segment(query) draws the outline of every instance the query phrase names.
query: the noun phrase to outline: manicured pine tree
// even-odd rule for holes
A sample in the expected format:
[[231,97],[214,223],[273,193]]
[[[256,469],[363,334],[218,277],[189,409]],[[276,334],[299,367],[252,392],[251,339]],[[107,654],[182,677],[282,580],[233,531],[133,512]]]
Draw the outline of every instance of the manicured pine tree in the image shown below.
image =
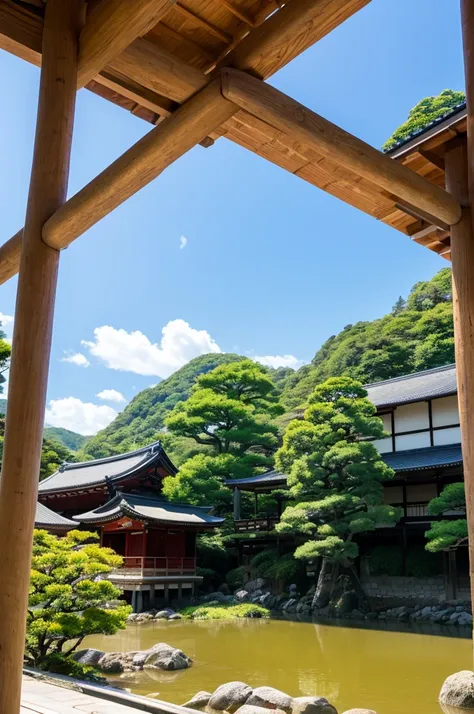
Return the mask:
[[322,558],[322,563],[313,606],[324,607],[328,604],[340,565],[351,566],[359,551],[354,535],[375,530],[376,526],[394,524],[400,518],[400,509],[383,504],[383,483],[393,477],[393,470],[386,465],[372,441],[384,437],[383,425],[362,384],[348,377],[329,378],[312,392],[303,420],[289,422],[282,445],[276,455],[276,467],[287,474],[291,494],[299,502],[285,509],[278,530],[283,533],[296,533],[307,537],[306,541],[295,550],[295,557],[307,561]]
[[223,479],[251,476],[270,467],[273,462],[272,456],[278,444],[278,429],[271,419],[282,412],[275,386],[264,367],[248,359],[221,365],[199,377],[189,398],[176,406],[166,420],[166,426],[171,434],[192,439],[206,450],[187,460],[176,476],[165,478],[163,490],[166,496],[175,501],[184,501],[196,504],[218,505],[228,503],[231,498],[231,491],[223,486]]
[[[432,522],[430,529],[425,534],[428,541],[425,547],[429,551],[433,553],[455,549],[463,543],[467,542],[468,534],[467,521],[464,517],[459,519],[442,520]],[[445,486],[440,495],[432,500],[428,506],[428,512],[434,516],[441,516],[451,512],[466,513],[466,504],[464,483],[454,483]]]

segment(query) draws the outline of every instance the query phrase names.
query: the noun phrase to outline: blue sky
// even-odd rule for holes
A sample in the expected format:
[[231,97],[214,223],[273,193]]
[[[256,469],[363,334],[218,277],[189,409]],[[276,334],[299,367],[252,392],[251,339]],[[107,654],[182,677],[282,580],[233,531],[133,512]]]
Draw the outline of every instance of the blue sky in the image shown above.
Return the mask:
[[[140,390],[159,381],[192,356],[210,350],[234,351],[251,356],[275,358],[269,364],[308,362],[325,339],[350,322],[372,319],[387,312],[400,294],[405,295],[416,281],[429,278],[447,263],[395,231],[228,141],[219,140],[211,149],[196,147],[147,187],[90,230],[62,254],[50,371],[47,422],[90,433],[103,426]],[[433,0],[376,0],[273,77],[271,82],[298,100],[378,148],[419,100],[447,88],[462,89],[464,84],[458,2],[436,0],[436,13],[432,12]],[[23,226],[34,133],[39,70],[0,50],[0,68],[4,109],[0,116],[0,200],[2,243]],[[82,89],[78,96],[69,194],[73,194],[146,132],[150,125]],[[0,286],[0,313],[14,315],[16,281]]]

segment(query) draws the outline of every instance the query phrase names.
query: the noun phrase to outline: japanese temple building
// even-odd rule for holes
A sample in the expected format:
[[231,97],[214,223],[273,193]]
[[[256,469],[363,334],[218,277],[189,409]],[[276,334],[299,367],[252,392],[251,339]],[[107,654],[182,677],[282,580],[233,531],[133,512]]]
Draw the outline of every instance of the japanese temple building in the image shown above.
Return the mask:
[[222,523],[223,519],[209,514],[210,508],[171,503],[162,496],[162,478],[176,473],[176,469],[167,456],[159,441],[146,447],[121,455],[79,463],[66,463],[39,485],[39,508],[61,512],[56,516],[75,527],[81,526],[100,532],[101,543],[124,557],[123,567],[109,575],[110,579],[124,590],[135,611],[193,592],[196,584],[203,579],[196,574],[196,533],[211,529]]
[[61,536],[78,527],[78,523],[73,520],[65,517],[55,512],[48,508],[43,504],[37,502],[35,522],[35,528],[45,530],[54,535]]
[[[424,533],[432,519],[426,511],[430,500],[438,495],[447,483],[463,481],[463,466],[455,364],[442,367],[367,385],[368,397],[376,405],[378,415],[382,418],[387,436],[375,442],[384,460],[395,472],[395,476],[384,488],[385,502],[403,508],[403,516],[397,526],[378,530],[377,541],[399,542],[406,547],[407,542],[424,542]],[[260,548],[265,541],[265,534],[271,534],[283,508],[281,491],[286,485],[286,475],[272,470],[264,474],[226,482],[234,493],[234,517],[237,532],[261,533]],[[255,509],[253,518],[242,519],[240,507],[241,491],[254,494]],[[268,513],[259,512],[258,495],[275,493],[275,507]],[[246,552],[245,539],[238,541],[241,555]],[[246,546],[249,552],[257,546],[253,538]],[[369,534],[366,539],[370,544],[375,536]],[[462,552],[458,557],[467,559],[467,553]],[[453,514],[452,518],[459,518],[460,514]]]

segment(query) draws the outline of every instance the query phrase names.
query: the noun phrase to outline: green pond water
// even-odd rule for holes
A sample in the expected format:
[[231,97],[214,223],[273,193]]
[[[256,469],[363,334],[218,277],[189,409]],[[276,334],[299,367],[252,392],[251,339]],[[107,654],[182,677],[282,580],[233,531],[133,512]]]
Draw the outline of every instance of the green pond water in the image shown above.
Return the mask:
[[441,714],[437,698],[442,683],[448,675],[460,670],[472,668],[471,641],[460,637],[450,637],[437,633],[394,632],[386,630],[336,626],[328,624],[280,620],[240,620],[221,622],[164,621],[138,625],[129,625],[126,630],[112,636],[95,636],[87,639],[85,645],[108,651],[127,651],[145,649],[159,642],[165,642],[181,649],[195,661],[192,668],[178,672],[148,671],[122,676],[117,682],[137,693],[152,696],[181,705],[199,690],[213,691],[218,685],[231,680],[241,680],[253,686],[271,685],[293,696],[321,694],[334,704],[340,713],[355,706],[373,709],[379,714]]

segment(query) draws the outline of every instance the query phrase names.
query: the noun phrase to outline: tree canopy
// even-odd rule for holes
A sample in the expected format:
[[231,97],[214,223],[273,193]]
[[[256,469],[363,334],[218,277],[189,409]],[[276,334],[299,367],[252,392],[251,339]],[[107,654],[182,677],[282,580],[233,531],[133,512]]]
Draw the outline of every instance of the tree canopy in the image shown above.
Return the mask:
[[461,91],[450,90],[446,89],[437,96],[430,96],[425,98],[419,102],[410,110],[407,121],[398,127],[383,146],[383,151],[388,151],[396,145],[409,137],[414,133],[424,128],[431,122],[441,117],[450,111],[454,107],[465,101],[465,93]]
[[177,476],[164,479],[164,492],[171,500],[185,500],[194,503],[215,503],[220,500],[229,500],[230,492],[222,487],[222,479],[243,476],[250,476],[272,464],[272,455],[278,444],[278,430],[271,418],[282,412],[276,389],[265,368],[249,359],[222,365],[199,377],[188,399],[176,405],[165,421],[166,426],[172,434],[190,439],[205,448],[205,452],[197,454],[185,462]]
[[314,390],[302,420],[295,420],[289,423],[281,446],[276,455],[276,466],[287,474],[290,492],[299,502],[286,508],[277,529],[281,532],[300,533],[307,537],[307,541],[295,550],[296,559],[310,560],[319,556],[331,562],[352,561],[358,554],[358,547],[352,538],[355,534],[373,530],[381,524],[394,524],[400,516],[399,509],[383,504],[383,483],[391,478],[394,472],[386,464],[370,439],[382,438],[384,434],[382,420],[375,415],[375,406],[367,399],[367,392],[359,382],[348,377],[329,378]]
[[[444,550],[456,548],[462,543],[467,541],[468,535],[467,521],[464,517],[460,519],[449,519],[437,521],[433,521],[430,528],[425,534],[428,541],[425,547],[429,551],[435,553]],[[466,513],[465,487],[463,483],[454,483],[446,485],[440,495],[432,500],[428,506],[428,512],[434,516],[441,516],[455,512]]]
[[95,542],[99,539],[96,534],[75,530],[60,538],[49,534],[43,530],[36,530],[34,534],[25,655],[26,662],[36,667],[57,671],[67,657],[78,648],[85,636],[92,634],[113,634],[124,625],[131,608],[123,604],[112,608],[109,603],[118,598],[121,593],[108,579],[100,578],[121,565],[123,559],[110,549],[101,547]]
[[60,443],[68,449],[72,451],[77,451],[82,447],[83,447],[88,438],[88,437],[67,429],[59,427],[50,427],[46,426],[44,430],[44,437],[46,438]]

